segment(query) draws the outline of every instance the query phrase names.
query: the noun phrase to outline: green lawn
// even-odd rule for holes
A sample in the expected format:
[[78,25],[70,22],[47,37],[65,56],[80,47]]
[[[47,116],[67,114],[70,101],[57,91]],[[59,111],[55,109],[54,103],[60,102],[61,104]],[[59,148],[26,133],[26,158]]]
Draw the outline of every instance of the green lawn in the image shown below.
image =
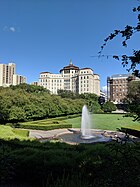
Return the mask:
[[[114,130],[115,132],[117,128],[125,127],[133,129],[140,130],[140,122],[136,121],[135,123],[133,120],[133,118],[129,117],[122,117],[125,115],[119,114],[93,114],[92,117],[92,128],[95,129]],[[60,127],[57,125],[63,125],[63,128],[68,128],[67,126],[68,124],[72,125],[73,128],[80,128],[81,121],[81,117],[75,117],[75,115],[72,119],[72,116],[66,116],[64,117],[60,117],[49,119],[40,120],[27,122],[22,123],[21,127],[26,129],[30,129],[32,126],[33,124],[34,129],[38,129],[47,130],[46,126],[47,127],[54,125],[52,126]],[[14,138],[23,139],[27,138],[28,134],[28,131],[15,128],[13,128],[9,126],[0,125],[0,138],[5,139],[12,139]],[[44,127],[43,129],[40,127]]]
[[[126,127],[131,128],[138,130],[140,130],[140,122],[136,121],[135,123],[133,120],[133,118],[129,117],[122,117],[125,115],[119,114],[93,114],[92,117],[92,128],[97,129],[112,130],[116,130],[116,128]],[[72,123],[73,128],[80,128],[81,118],[82,117],[76,117],[78,118],[74,118],[65,120],[66,122],[71,123]]]
[[11,139],[15,139],[16,138],[21,140],[28,139],[28,137],[29,131],[25,130],[17,129],[13,129],[12,127],[3,125],[0,125],[0,139],[8,139],[6,140]]

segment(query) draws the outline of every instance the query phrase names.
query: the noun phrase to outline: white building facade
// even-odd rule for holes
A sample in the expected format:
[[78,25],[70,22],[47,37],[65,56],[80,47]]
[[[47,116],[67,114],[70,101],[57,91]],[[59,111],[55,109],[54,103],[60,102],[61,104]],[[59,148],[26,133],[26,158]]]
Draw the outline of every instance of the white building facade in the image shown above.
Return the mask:
[[44,72],[40,73],[39,84],[41,86],[42,86],[47,89],[53,94],[57,94],[57,91],[60,90],[69,90],[75,93],[80,93],[78,94],[87,93],[94,93],[98,95],[99,97],[100,93],[100,79],[99,75],[93,73],[93,70],[90,68],[85,68],[79,69],[79,67],[73,65],[71,60],[70,63],[68,66],[62,67],[64,68],[60,70],[60,74],[53,74],[48,72]]
[[13,85],[18,85],[22,83],[26,83],[26,77],[22,76],[23,75],[14,74],[13,77]]

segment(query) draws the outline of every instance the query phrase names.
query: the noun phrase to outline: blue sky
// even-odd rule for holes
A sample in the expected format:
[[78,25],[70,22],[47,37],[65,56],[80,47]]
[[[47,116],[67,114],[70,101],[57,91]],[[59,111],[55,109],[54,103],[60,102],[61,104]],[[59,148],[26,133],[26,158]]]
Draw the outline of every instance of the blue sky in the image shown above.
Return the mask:
[[[137,0],[60,0],[0,0],[0,63],[8,63],[12,61],[16,63],[16,72],[27,77],[27,82],[30,83],[34,81],[38,81],[39,73],[43,71],[48,71],[54,73],[58,73],[61,68],[69,64],[70,59],[72,59],[73,64],[81,68],[88,67],[92,68],[94,72],[100,75],[101,84],[101,88],[105,86],[107,76],[120,73],[127,73],[126,68],[122,67],[121,63],[109,57],[108,59],[105,57],[100,58],[90,56],[97,56],[104,39],[112,32],[116,29],[123,29],[126,24],[136,26],[136,13],[131,12],[134,7],[140,4]],[[112,41],[110,41],[104,50],[103,55],[126,54],[130,55],[132,49],[139,49],[139,38],[136,33],[128,43],[128,47],[124,49],[121,45],[121,37],[117,37]]]

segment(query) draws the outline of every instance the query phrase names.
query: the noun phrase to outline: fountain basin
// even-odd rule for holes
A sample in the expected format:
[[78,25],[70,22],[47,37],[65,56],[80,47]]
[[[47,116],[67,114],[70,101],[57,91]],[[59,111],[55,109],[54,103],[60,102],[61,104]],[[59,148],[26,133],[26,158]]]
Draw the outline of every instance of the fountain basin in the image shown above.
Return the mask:
[[85,137],[81,136],[81,133],[77,133],[67,132],[66,133],[62,133],[57,135],[57,138],[62,142],[63,142],[71,144],[78,144],[83,143],[87,144],[92,143],[103,142],[107,142],[113,140],[109,137],[106,137],[100,134],[100,132],[96,132],[92,133],[93,134],[89,137],[88,135],[88,137],[84,136]]
[[85,139],[86,140],[96,138],[96,136],[90,135],[86,136],[85,134],[85,136],[83,135],[82,134],[81,139]]

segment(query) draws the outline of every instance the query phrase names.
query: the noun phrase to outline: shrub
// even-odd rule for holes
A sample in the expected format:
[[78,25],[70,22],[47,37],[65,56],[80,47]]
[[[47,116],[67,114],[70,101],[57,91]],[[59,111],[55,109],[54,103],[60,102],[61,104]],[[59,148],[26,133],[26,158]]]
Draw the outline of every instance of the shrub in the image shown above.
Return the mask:
[[111,114],[111,112],[116,110],[116,107],[112,102],[108,101],[103,105],[103,108],[104,112],[110,112]]
[[30,124],[26,125],[25,123],[23,124],[19,124],[19,128],[31,129],[40,130],[51,130],[55,129],[68,128],[72,128],[72,124],[57,124],[43,125],[38,125]]

